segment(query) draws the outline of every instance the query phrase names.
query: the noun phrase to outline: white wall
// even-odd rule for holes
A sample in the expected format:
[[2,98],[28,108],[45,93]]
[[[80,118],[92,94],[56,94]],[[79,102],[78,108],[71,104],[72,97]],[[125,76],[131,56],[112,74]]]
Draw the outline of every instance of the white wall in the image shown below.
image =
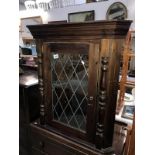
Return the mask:
[[75,6],[71,6],[63,8],[60,8],[47,11],[49,12],[45,12],[33,11],[34,12],[26,11],[20,11],[20,18],[23,18],[36,16],[40,15],[42,17],[43,23],[48,23],[48,21],[55,21],[64,20],[68,20],[68,13],[84,11],[95,10],[95,20],[105,20],[106,18],[106,13],[110,5],[115,2],[121,2],[125,5],[127,6],[128,16],[128,18],[126,19],[133,20],[133,22],[131,26],[131,29],[134,29],[135,23],[135,4],[134,0],[120,0],[118,1],[114,0],[110,0],[108,1],[98,2],[94,3],[80,4]]
[[[74,12],[87,11],[91,10],[95,10],[95,20],[105,20],[106,18],[106,13],[110,5],[115,2],[117,2],[119,1],[113,0],[108,0],[110,1],[106,1],[95,3],[90,3],[84,4],[73,6],[62,8],[50,10],[48,13],[48,21],[53,21],[64,20],[68,20],[68,13]],[[120,0],[119,2],[121,2],[127,6],[128,16],[127,20],[128,19],[133,20],[132,27],[133,30],[134,28],[134,15],[135,13],[134,0]]]
[[128,9],[127,7],[128,11],[128,19],[134,20],[133,21],[133,22],[131,26],[131,29],[135,30],[135,0],[128,0],[128,4],[127,2]]
[[19,16],[20,20],[22,18],[27,18],[32,17],[41,16],[43,24],[44,23],[48,23],[48,12],[46,12],[39,10],[31,10],[33,11],[29,10],[21,10],[23,11],[19,11]]

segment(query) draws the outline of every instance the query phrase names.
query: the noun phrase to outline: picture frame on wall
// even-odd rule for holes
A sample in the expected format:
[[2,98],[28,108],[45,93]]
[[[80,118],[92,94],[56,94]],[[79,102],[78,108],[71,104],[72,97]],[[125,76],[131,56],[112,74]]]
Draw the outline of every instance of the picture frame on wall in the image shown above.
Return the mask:
[[68,16],[68,22],[79,22],[94,21],[95,19],[95,11],[93,10],[89,11],[79,12],[69,13]]
[[129,119],[133,119],[135,110],[135,106],[133,105],[124,105],[122,115],[121,117]]
[[107,1],[109,0],[86,0],[86,3],[98,2]]
[[123,20],[127,19],[127,8],[123,3],[119,2],[116,2],[111,5],[110,6],[107,11],[106,15],[106,19],[109,20]]

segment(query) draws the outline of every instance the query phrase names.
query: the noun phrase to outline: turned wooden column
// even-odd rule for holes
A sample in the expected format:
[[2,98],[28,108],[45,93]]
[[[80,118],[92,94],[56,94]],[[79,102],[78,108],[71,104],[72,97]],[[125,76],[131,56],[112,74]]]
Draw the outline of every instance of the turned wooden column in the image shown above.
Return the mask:
[[120,64],[120,60],[123,49],[122,47],[124,40],[122,39],[106,38],[108,39],[103,39],[101,42],[100,55],[99,78],[98,95],[97,104],[97,108],[96,133],[96,137],[95,139],[96,147],[101,149],[102,148],[110,147],[112,144],[113,138],[113,134],[111,134],[114,130],[115,114],[118,86],[119,78]]
[[43,50],[42,52],[43,48],[43,43],[41,39],[37,39],[36,42],[37,45],[36,48],[37,53],[38,57],[38,79],[39,83],[40,97],[40,122],[41,124],[45,124],[45,112],[44,97],[44,91],[43,76]]
[[107,66],[108,62],[108,57],[102,57],[101,64],[101,69],[100,82],[100,86],[98,100],[98,118],[96,132],[96,147],[100,149],[101,149],[104,144],[104,123],[105,113],[107,101],[107,89],[106,91],[107,83],[107,76],[108,64]]

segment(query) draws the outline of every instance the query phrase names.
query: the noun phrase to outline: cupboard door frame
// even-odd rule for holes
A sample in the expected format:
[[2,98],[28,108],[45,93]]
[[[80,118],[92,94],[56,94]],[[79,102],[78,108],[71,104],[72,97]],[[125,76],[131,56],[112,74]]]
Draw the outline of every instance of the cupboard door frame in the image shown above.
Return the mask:
[[[44,99],[45,107],[45,124],[49,124],[50,125],[55,129],[59,131],[63,134],[84,140],[90,142],[94,142],[96,126],[96,109],[97,89],[97,80],[99,52],[99,44],[89,43],[71,42],[73,43],[67,42],[58,42],[54,43],[52,42],[45,42],[44,41],[42,51],[43,49],[43,62],[42,66],[43,72],[44,94],[43,101]],[[54,119],[52,115],[52,91],[51,78],[52,80],[51,71],[51,59],[50,61],[52,51],[57,52],[59,52],[59,50],[64,50],[64,54],[68,50],[69,52],[67,53],[71,53],[73,49],[74,54],[75,53],[79,53],[84,54],[85,52],[88,53],[88,64],[89,68],[88,75],[88,94],[87,98],[88,102],[87,101],[86,120],[86,131],[83,131],[72,128],[62,124],[57,121],[54,121]]]

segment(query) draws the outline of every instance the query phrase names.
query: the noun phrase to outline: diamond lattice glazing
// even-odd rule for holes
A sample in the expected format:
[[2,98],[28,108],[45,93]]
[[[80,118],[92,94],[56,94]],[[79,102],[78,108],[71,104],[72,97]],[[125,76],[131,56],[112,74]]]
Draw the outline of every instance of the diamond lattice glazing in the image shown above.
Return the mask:
[[73,127],[80,130],[85,130],[86,126],[86,109],[87,105],[88,85],[88,55],[76,54],[64,54],[60,53],[58,54],[52,53],[51,57],[52,61],[51,60],[52,76],[52,85],[53,107],[53,114],[54,120],[58,121],[70,127]]

